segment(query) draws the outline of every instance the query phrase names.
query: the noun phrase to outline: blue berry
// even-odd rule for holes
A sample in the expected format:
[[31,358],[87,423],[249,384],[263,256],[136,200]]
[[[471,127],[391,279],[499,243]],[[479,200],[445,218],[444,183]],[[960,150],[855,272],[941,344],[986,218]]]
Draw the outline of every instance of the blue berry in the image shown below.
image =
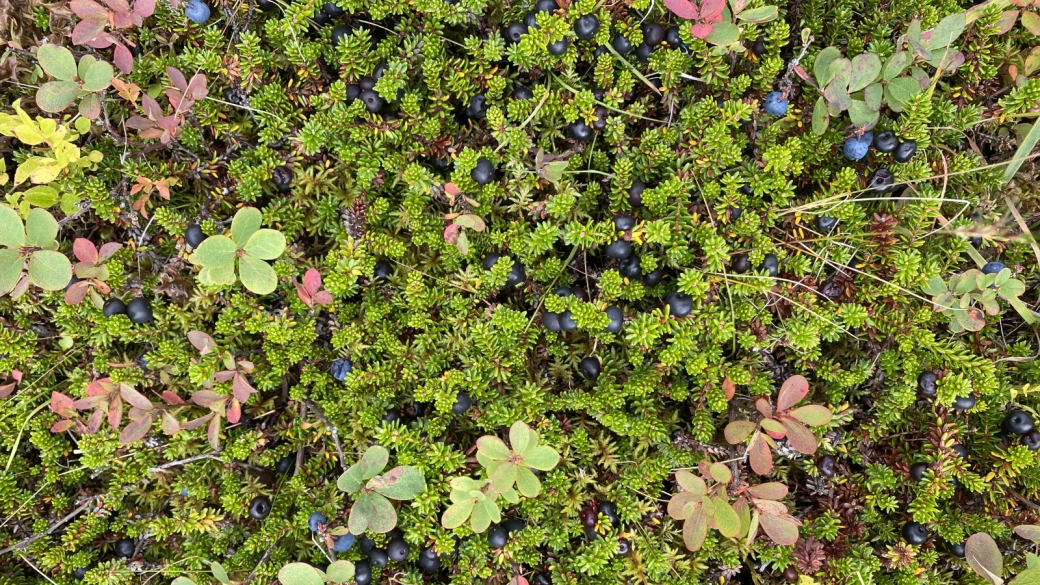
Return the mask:
[[1007,267],[1002,263],[998,261],[993,261],[984,265],[982,269],[982,274],[997,274]]
[[789,102],[788,100],[782,98],[780,92],[775,91],[768,94],[765,98],[764,105],[764,109],[766,113],[775,116],[782,116],[786,114],[788,108]]
[[326,519],[324,515],[320,512],[313,512],[308,518],[308,526],[312,532],[319,532],[319,525],[323,525],[326,524]]
[[355,541],[355,536],[348,532],[347,534],[340,536],[334,538],[333,542],[332,551],[340,553],[348,551],[353,545]]
[[189,0],[185,5],[185,14],[188,19],[198,24],[204,24],[210,17],[211,11],[208,5],[201,0]]
[[860,160],[866,156],[872,143],[873,139],[872,133],[868,132],[861,137],[851,137],[845,141],[843,152],[846,157],[852,160],[856,161]]
[[342,382],[344,381],[348,374],[352,373],[352,365],[349,359],[344,358],[342,359],[338,359],[333,362],[330,368],[330,373],[337,381]]

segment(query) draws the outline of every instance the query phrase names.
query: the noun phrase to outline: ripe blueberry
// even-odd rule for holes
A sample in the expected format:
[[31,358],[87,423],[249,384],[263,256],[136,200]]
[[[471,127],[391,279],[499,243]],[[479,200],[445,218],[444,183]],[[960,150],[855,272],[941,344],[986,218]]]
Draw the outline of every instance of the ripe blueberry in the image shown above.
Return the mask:
[[513,97],[520,100],[528,100],[533,99],[534,95],[532,91],[528,87],[519,86],[514,90]]
[[137,297],[129,302],[126,307],[127,314],[131,322],[137,324],[143,324],[151,322],[153,318],[150,302],[145,297]]
[[652,51],[652,47],[644,42],[636,47],[634,53],[639,60],[645,63],[649,61]]
[[601,366],[598,359],[590,356],[583,359],[579,365],[579,371],[588,381],[595,381],[601,373]]
[[567,332],[577,329],[577,325],[573,318],[571,311],[567,310],[559,315],[559,321],[560,327],[562,331]]
[[1031,451],[1040,450],[1040,431],[1033,430],[1025,434],[1021,437],[1021,443]]
[[642,274],[640,257],[633,255],[622,260],[619,264],[618,270],[620,275],[626,278],[632,279],[639,278]]
[[611,42],[612,46],[618,54],[624,55],[632,51],[633,47],[630,41],[621,34],[616,34]]
[[629,203],[634,207],[639,207],[642,203],[642,194],[646,187],[644,183],[640,181],[634,181],[630,187],[628,192],[629,194]]
[[526,524],[521,520],[516,518],[512,518],[507,520],[503,525],[509,534],[511,534],[514,532],[519,531],[526,527]]
[[649,286],[655,286],[661,283],[664,276],[664,272],[662,268],[658,268],[648,273],[643,276],[643,281],[644,285]]
[[188,0],[185,4],[185,14],[188,19],[198,24],[204,24],[210,18],[211,12],[210,7],[201,0]]
[[900,142],[892,154],[895,161],[901,163],[908,162],[916,152],[917,148],[917,143],[913,140],[909,140],[902,142]]
[[665,40],[665,29],[660,24],[654,23],[644,23],[641,28],[643,35],[644,44],[645,43],[652,47],[657,46]]
[[594,527],[596,524],[598,519],[598,515],[595,509],[590,507],[586,507],[581,509],[579,516],[580,521],[584,527]]
[[288,192],[291,188],[293,173],[289,168],[283,165],[275,167],[272,172],[272,180],[277,190],[282,193]]
[[540,12],[551,12],[557,10],[559,7],[556,0],[538,0],[535,5],[535,11]]
[[559,314],[552,312],[547,312],[542,314],[541,319],[542,325],[547,329],[551,331],[557,332],[561,331],[561,327],[559,318]]
[[347,552],[353,545],[355,541],[355,536],[348,532],[347,534],[335,537],[334,536],[332,550],[335,552],[340,553]]
[[692,311],[693,305],[693,299],[684,293],[679,291],[669,293],[666,298],[666,303],[668,304],[670,313],[677,317],[683,317],[687,315]]
[[1002,263],[998,261],[993,261],[985,264],[981,270],[983,274],[997,274],[1007,267]]
[[567,129],[567,133],[570,138],[578,142],[587,142],[591,140],[593,136],[593,129],[582,121],[577,121],[569,125]]
[[364,554],[367,555],[375,548],[375,541],[367,536],[362,536],[359,547]]
[[956,444],[951,449],[961,458],[966,458],[968,454],[968,451],[965,445],[961,444]]
[[880,152],[886,153],[894,151],[898,147],[899,142],[894,132],[889,130],[888,130],[877,133],[873,140],[873,146]]
[[537,25],[536,12],[534,11],[528,11],[523,18],[523,23],[528,31],[532,30],[536,30],[540,27]]
[[511,23],[506,28],[504,32],[505,40],[510,43],[519,43],[523,35],[527,33],[528,29],[527,25],[520,23]]
[[817,460],[816,464],[818,472],[825,477],[833,477],[836,472],[836,458],[831,455],[824,455]]
[[758,36],[754,42],[752,46],[752,53],[759,57],[763,56],[766,52],[766,47],[765,42],[763,36]]
[[187,227],[184,237],[188,246],[192,248],[197,248],[207,237],[202,230],[200,226],[196,224],[192,224]]
[[371,113],[376,113],[381,110],[385,103],[382,97],[380,97],[378,93],[371,89],[365,89],[360,93],[359,98],[365,105],[367,110]]
[[915,481],[921,481],[929,467],[928,463],[920,462],[914,464],[910,466],[909,471],[910,477]]
[[868,152],[873,138],[871,133],[867,132],[858,138],[854,136],[847,139],[844,144],[843,151],[844,155],[851,160],[858,161],[864,158]]
[[1002,425],[1005,430],[1019,435],[1023,435],[1035,429],[1035,422],[1032,416],[1025,411],[1016,409],[1008,412],[1003,421]]
[[400,413],[395,409],[388,409],[385,413],[382,419],[383,423],[390,424],[400,419]]
[[614,217],[613,220],[616,230],[621,231],[627,231],[633,229],[636,223],[634,218],[628,214],[621,214]]
[[331,375],[339,382],[343,382],[347,376],[352,372],[352,364],[349,359],[343,358],[335,360],[331,365],[330,370]]
[[289,473],[295,466],[295,462],[296,458],[295,455],[287,455],[276,461],[275,470],[277,473],[284,474]]
[[374,567],[381,568],[385,567],[389,561],[388,553],[384,549],[375,548],[368,553],[369,560]]
[[748,272],[752,267],[747,254],[740,253],[733,257],[731,267],[732,271],[737,274],[742,274]]
[[919,375],[917,380],[918,386],[918,391],[921,395],[929,397],[936,395],[937,389],[937,383],[938,377],[933,371],[924,371]]
[[471,99],[466,111],[467,118],[468,117],[475,120],[481,120],[485,118],[487,113],[487,98],[483,95],[476,95]]
[[974,407],[976,403],[976,398],[973,394],[969,394],[965,396],[957,397],[954,401],[952,405],[953,408],[962,410],[966,410],[970,409]]
[[339,18],[345,14],[345,10],[339,6],[334,2],[326,2],[323,6],[323,10],[329,17],[334,18]]
[[838,219],[830,216],[818,216],[814,221],[816,228],[823,233],[829,233],[836,226]]
[[913,545],[918,545],[922,544],[928,539],[929,535],[928,530],[922,524],[915,522],[909,522],[902,527],[901,534],[904,540]]
[[784,116],[788,110],[789,100],[782,98],[781,92],[774,91],[766,95],[764,102],[764,111],[768,114],[775,116]]
[[463,391],[457,395],[456,400],[451,409],[454,414],[463,414],[468,410],[472,402],[468,393]]
[[351,33],[353,29],[347,25],[340,25],[333,29],[331,36],[333,47],[338,47]]
[[620,239],[613,242],[607,246],[605,251],[607,256],[614,259],[624,259],[628,257],[632,254],[633,248],[630,242]]
[[129,538],[123,538],[116,542],[115,547],[115,555],[120,558],[129,559],[134,555],[136,546],[134,540]]
[[493,180],[495,169],[492,162],[482,157],[478,159],[475,167],[471,172],[471,179],[480,186],[486,185]]
[[393,266],[386,260],[379,260],[375,265],[373,273],[373,277],[375,280],[388,281],[393,272]]
[[779,273],[778,257],[773,254],[767,254],[764,258],[762,263],[759,267],[759,270],[766,270],[770,277],[776,277]]
[[355,563],[355,575],[354,577],[356,585],[370,585],[372,578],[372,563],[366,559],[365,560],[361,560]]
[[248,511],[250,517],[257,520],[261,520],[267,517],[270,513],[272,509],[272,505],[270,500],[267,496],[261,495],[253,498],[250,503]]
[[557,41],[549,43],[546,47],[550,55],[557,56],[561,56],[565,54],[569,46],[569,41],[565,38]]
[[493,549],[501,549],[508,543],[508,532],[503,526],[496,526],[487,533],[487,544]]
[[117,298],[111,298],[104,303],[102,311],[105,317],[112,317],[121,314],[126,314],[127,310],[127,305],[121,300]]
[[325,516],[320,512],[314,512],[309,515],[308,520],[308,526],[312,532],[318,532],[321,526],[327,523]]
[[623,311],[619,307],[611,306],[604,311],[610,319],[610,322],[605,329],[606,332],[613,333],[618,333],[622,329],[624,317]]

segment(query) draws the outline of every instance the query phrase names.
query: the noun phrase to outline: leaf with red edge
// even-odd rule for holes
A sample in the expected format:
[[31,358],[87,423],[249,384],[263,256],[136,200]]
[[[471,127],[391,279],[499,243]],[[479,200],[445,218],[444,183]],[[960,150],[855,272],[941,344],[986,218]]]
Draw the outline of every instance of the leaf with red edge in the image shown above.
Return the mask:
[[150,400],[128,384],[120,384],[120,394],[131,406],[144,411],[149,411],[155,408]]
[[200,353],[200,355],[206,355],[213,352],[217,345],[212,336],[202,331],[192,330],[187,333],[187,339]]
[[89,291],[90,282],[86,281],[80,281],[69,287],[66,291],[64,297],[64,301],[66,304],[74,306],[80,304],[86,297]]
[[126,0],[102,0],[114,13],[119,14],[125,14],[130,12],[131,8],[129,4]]
[[113,57],[113,62],[118,69],[124,74],[128,74],[132,73],[133,65],[134,61],[133,56],[129,49],[122,43],[115,43],[115,47]]
[[688,0],[665,0],[665,6],[673,13],[681,18],[689,20],[697,19],[699,15],[696,5]]
[[754,497],[769,500],[780,500],[787,496],[789,489],[785,484],[777,482],[769,482],[749,487],[748,492]]
[[1002,575],[1003,569],[1003,555],[993,538],[986,533],[980,532],[971,535],[965,542],[965,560],[977,574],[993,585],[999,585],[1003,583]]
[[252,393],[257,391],[250,385],[245,376],[240,373],[236,373],[233,379],[232,386],[234,398],[243,403],[248,401]]
[[114,242],[110,242],[102,245],[99,251],[97,262],[104,262],[110,258],[124,246],[120,243]]
[[[110,402],[107,409],[107,419],[110,427],[116,429],[121,425],[123,417],[124,408],[122,400],[117,398]],[[96,412],[102,412],[100,409]]]
[[190,399],[193,403],[206,408],[211,408],[216,404],[226,399],[226,397],[218,394],[210,390],[201,390],[193,393]]
[[702,23],[697,23],[691,26],[690,31],[691,35],[696,38],[703,39],[709,36],[713,29],[712,24],[700,22]]
[[753,438],[748,447],[748,453],[750,465],[755,472],[760,475],[766,476],[771,473],[773,466],[772,456],[771,451],[762,434],[758,433]]
[[755,404],[758,411],[763,417],[767,418],[771,418],[773,415],[773,411],[770,405],[768,400],[764,398],[759,398]]
[[442,235],[446,243],[453,244],[457,244],[459,236],[461,232],[462,226],[453,223],[446,226]]
[[91,381],[85,390],[85,394],[89,396],[110,393],[115,389],[115,385],[110,378],[106,377]]
[[78,45],[85,45],[99,36],[104,30],[108,22],[106,21],[91,19],[80,20],[74,28],[72,34],[72,43]]
[[97,248],[90,240],[83,238],[77,238],[73,244],[73,253],[80,262],[91,264],[97,263],[99,256]]
[[18,382],[11,382],[0,385],[0,399],[6,398],[14,391],[18,384]]
[[833,418],[833,414],[829,408],[821,405],[806,405],[790,411],[789,415],[803,423],[810,426],[823,426],[829,424]]
[[67,412],[74,413],[74,400],[71,398],[61,393],[52,391],[50,403],[50,409],[54,412],[60,414],[64,411]]
[[759,519],[760,525],[765,533],[778,545],[787,546],[793,545],[798,541],[800,521],[788,515],[782,516],[776,516],[768,514],[762,514]]
[[332,303],[333,299],[331,295],[328,291],[318,291],[314,296],[312,300],[315,304],[322,305],[328,305]]
[[183,93],[183,92],[187,90],[188,85],[183,73],[178,69],[170,66],[166,67],[166,72],[173,86]]
[[99,407],[107,403],[109,399],[107,395],[99,395],[97,396],[93,396],[77,399],[73,404],[73,408],[76,410],[91,410]]
[[162,110],[157,101],[146,93],[141,96],[142,101],[141,106],[146,115],[150,120],[155,121],[162,117]]
[[707,515],[704,507],[698,507],[696,511],[685,521],[683,529],[683,539],[688,549],[692,552],[698,551],[702,546],[707,533]]
[[93,0],[71,0],[69,7],[78,17],[84,20],[95,20],[107,23],[110,15],[110,11]]
[[185,98],[193,102],[203,99],[208,95],[207,81],[207,77],[201,73],[196,73],[188,83],[187,88],[184,90]]
[[313,308],[313,301],[310,295],[307,291],[303,284],[299,283],[294,280],[293,283],[296,289],[297,294],[299,299],[310,308]]
[[104,49],[113,45],[118,39],[110,33],[106,32],[102,32],[92,39],[84,43],[86,46],[97,49]]
[[529,585],[529,581],[521,575],[516,575],[511,579],[507,585]]
[[221,417],[215,416],[210,422],[207,431],[207,438],[211,447],[215,450],[220,450]]
[[316,268],[311,268],[304,274],[303,281],[304,285],[308,293],[312,296],[321,289],[322,281],[320,272]]
[[805,398],[809,390],[809,384],[805,377],[798,374],[787,379],[782,385],[777,398],[777,411],[781,412],[789,409]]
[[803,454],[810,455],[816,452],[818,445],[815,435],[806,427],[792,418],[785,417],[780,420],[787,432],[786,437],[791,447]]
[[753,423],[749,421],[732,421],[725,427],[724,436],[728,443],[733,444],[741,443],[756,430],[757,426]]
[[736,385],[729,377],[725,377],[722,383],[722,388],[724,392],[725,397],[727,401],[732,400],[735,394],[736,389]]
[[700,9],[700,17],[707,22],[712,23],[721,21],[726,0],[703,0]]
[[240,400],[232,399],[226,414],[228,422],[232,424],[236,424],[240,421],[242,413]]
[[178,406],[186,404],[184,400],[177,394],[169,390],[164,390],[161,395],[164,400],[170,405],[174,406]]
[[95,410],[89,418],[87,425],[83,425],[77,421],[77,428],[81,430],[81,432],[92,435],[98,433],[100,429],[106,413],[102,410]]
[[456,197],[462,194],[462,191],[452,182],[444,184],[443,188],[446,194],[452,197]]
[[213,418],[216,414],[211,413],[204,416],[181,424],[181,428],[184,430],[194,430],[202,427]]
[[75,422],[74,420],[67,419],[63,419],[53,424],[50,430],[53,433],[61,433],[66,431],[70,429],[74,426]]
[[177,434],[180,430],[180,422],[167,411],[163,411],[161,415],[161,423],[163,432],[171,436]]
[[222,370],[214,373],[214,381],[219,383],[223,383],[232,380],[237,372],[234,370]]
[[127,425],[119,437],[119,443],[123,445],[131,444],[141,440],[148,434],[154,421],[153,416],[145,416],[138,420],[134,421]]
[[133,7],[133,13],[143,18],[148,18],[154,14],[156,4],[155,0],[135,0]]

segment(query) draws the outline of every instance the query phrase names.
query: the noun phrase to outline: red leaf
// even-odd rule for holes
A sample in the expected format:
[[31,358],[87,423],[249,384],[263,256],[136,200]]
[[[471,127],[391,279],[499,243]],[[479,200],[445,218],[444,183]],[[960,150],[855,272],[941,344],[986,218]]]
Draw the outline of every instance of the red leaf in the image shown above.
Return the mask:
[[756,402],[756,408],[763,417],[767,418],[771,418],[773,415],[773,411],[768,401],[764,398],[759,398]]
[[736,386],[734,382],[728,377],[723,380],[722,387],[727,401],[732,400],[735,394]]
[[147,117],[153,121],[157,120],[162,117],[162,110],[157,101],[146,93],[142,95],[142,109],[145,113]]
[[98,262],[103,262],[107,260],[123,247],[122,244],[115,242],[109,242],[101,246],[98,257]]
[[194,430],[200,428],[213,418],[215,414],[211,413],[201,417],[181,424],[181,428],[184,430]]
[[96,264],[99,257],[97,248],[90,240],[83,238],[77,238],[73,244],[73,253],[80,262],[91,264]]
[[96,38],[104,31],[107,21],[91,19],[80,20],[74,28],[72,34],[72,40],[73,44],[81,45],[88,44]]
[[770,482],[750,487],[748,491],[753,497],[769,500],[780,500],[787,496],[789,489],[785,484],[777,482]]
[[180,429],[180,423],[168,411],[163,411],[161,415],[161,424],[163,432],[171,436],[177,434]]
[[201,355],[205,355],[212,353],[217,344],[213,338],[208,334],[204,332],[196,330],[192,330],[187,333],[187,338],[192,345],[199,351]]
[[86,20],[97,20],[107,24],[111,12],[93,0],[72,0],[68,7],[80,18]]
[[778,394],[777,403],[777,411],[781,412],[789,409],[805,398],[809,390],[809,385],[807,379],[800,375],[796,375],[785,380]]
[[733,444],[742,443],[757,428],[756,424],[749,421],[732,421],[725,427],[724,436],[728,443]]
[[119,437],[119,443],[125,445],[131,444],[141,440],[148,434],[154,421],[154,417],[150,415],[128,424]]
[[211,446],[215,450],[220,450],[220,440],[221,418],[215,416],[210,422],[207,431],[207,438]]
[[235,370],[223,370],[215,373],[214,376],[214,380],[219,383],[221,383],[229,381],[235,376],[236,372]]
[[314,296],[312,300],[315,304],[324,305],[328,305],[332,303],[333,299],[331,295],[328,291],[318,291]]
[[181,91],[182,93],[186,91],[188,86],[186,79],[179,69],[168,66],[166,68],[166,72],[174,87]]
[[528,580],[524,577],[520,575],[516,575],[509,581],[508,585],[529,585]]
[[303,278],[303,282],[309,295],[312,296],[321,289],[322,281],[320,273],[317,269],[311,268],[305,274]]
[[[100,409],[94,411],[88,421],[88,424],[82,430],[87,434],[96,434],[100,429],[106,413]],[[122,402],[114,401],[120,404]]]
[[155,408],[150,400],[128,384],[120,384],[120,392],[122,397],[132,406],[143,411],[149,411]]
[[767,514],[760,515],[760,525],[765,533],[778,545],[787,546],[793,545],[798,541],[800,521],[788,515],[780,517]]
[[313,308],[312,300],[309,294],[303,285],[298,282],[297,283],[294,279],[293,283],[296,289],[299,299],[304,303],[310,308]]
[[75,421],[66,419],[55,422],[49,430],[53,433],[61,433],[66,431],[70,429],[75,425]]
[[799,65],[794,68],[795,73],[802,79],[807,82],[810,81],[809,74]]
[[681,18],[692,20],[697,19],[699,15],[697,8],[693,3],[688,0],[665,0],[664,2],[666,7],[672,12]]
[[69,287],[64,296],[64,303],[71,305],[78,305],[84,300],[89,291],[90,282],[86,281],[80,281]]
[[242,411],[241,408],[241,403],[237,399],[233,399],[230,404],[230,407],[227,412],[227,419],[229,423],[233,424],[237,424],[241,418]]
[[73,408],[76,410],[89,410],[100,407],[108,402],[109,398],[105,395],[99,395],[97,396],[92,396],[79,399],[73,403]]
[[128,13],[132,10],[126,0],[103,0],[108,7],[114,12],[118,14],[123,13]]
[[113,13],[111,25],[116,29],[126,29],[131,28],[134,24],[130,12],[115,11]]
[[770,474],[773,467],[773,463],[770,449],[762,434],[756,434],[753,438],[748,448],[749,460],[751,467],[757,474],[765,476]]
[[452,182],[444,184],[444,192],[453,197],[456,197],[462,194],[461,190]]
[[701,18],[708,22],[714,23],[721,20],[723,10],[725,6],[725,0],[704,0],[701,4],[700,13]]
[[458,240],[459,234],[461,232],[462,226],[453,223],[448,225],[445,229],[443,235],[445,241],[450,244],[456,244]]
[[110,33],[106,32],[102,32],[93,39],[83,44],[92,48],[101,49],[107,48],[113,45],[117,39]]
[[0,399],[8,397],[14,390],[19,382],[12,382],[6,384],[0,385]]
[[56,413],[61,413],[61,411],[74,411],[74,403],[73,399],[59,392],[51,392],[50,409]]
[[136,0],[133,7],[133,13],[143,18],[147,18],[153,15],[154,13],[156,3],[155,0]]
[[123,123],[125,126],[135,130],[144,131],[154,128],[154,122],[150,120],[137,115],[133,115]]
[[251,395],[255,390],[248,382],[243,374],[236,373],[233,380],[232,386],[235,399],[243,403],[248,401]]
[[107,394],[111,392],[115,389],[115,385],[112,383],[111,379],[106,377],[92,381],[85,390],[86,395],[91,396],[96,395]]
[[190,400],[197,405],[207,408],[212,408],[212,406],[226,399],[226,397],[219,395],[212,391],[208,390],[201,390],[192,394]]
[[701,22],[691,26],[690,32],[695,38],[704,39],[712,32],[713,28],[711,24]]
[[190,80],[187,87],[184,91],[186,99],[187,99],[193,102],[203,99],[208,95],[207,80],[206,76],[200,73],[196,73]]
[[167,390],[163,390],[162,395],[163,399],[170,405],[177,406],[186,404],[182,398],[174,392]]
[[[111,401],[107,413],[109,426],[116,430],[121,425],[123,417],[123,401],[116,399]],[[101,412],[100,410],[96,412]]]
[[119,70],[125,74],[129,74],[132,72],[133,62],[133,55],[125,45],[121,43],[116,43],[115,46],[113,58],[113,62]]
[[784,417],[781,421],[786,430],[787,439],[791,447],[803,454],[810,455],[815,453],[818,447],[817,440],[814,434],[806,427],[792,418]]

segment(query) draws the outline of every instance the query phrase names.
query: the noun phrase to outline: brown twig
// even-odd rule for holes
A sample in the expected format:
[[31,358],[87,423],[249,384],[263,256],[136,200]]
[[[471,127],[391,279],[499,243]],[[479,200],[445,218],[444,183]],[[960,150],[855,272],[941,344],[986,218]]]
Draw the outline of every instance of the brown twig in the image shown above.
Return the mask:
[[93,504],[95,503],[96,498],[92,497],[85,502],[73,511],[53,524],[44,531],[40,533],[27,538],[14,545],[0,551],[0,556],[5,554],[25,547],[39,539],[51,534],[59,528],[67,523],[80,514]]
[[1025,498],[1024,496],[1015,490],[1009,487],[1004,489],[1012,496],[1021,503],[1035,512],[1040,513],[1040,505],[1038,505]]
[[246,578],[240,585],[248,585],[255,577],[258,570],[268,559],[273,549],[281,541],[281,535],[275,539],[264,553],[254,568]]
[[339,461],[342,469],[346,472],[347,468],[345,462],[345,455],[338,437],[338,430],[336,426],[331,423],[318,406],[314,404],[311,400],[305,399],[303,403],[330,431],[334,440],[336,449],[339,457]]

